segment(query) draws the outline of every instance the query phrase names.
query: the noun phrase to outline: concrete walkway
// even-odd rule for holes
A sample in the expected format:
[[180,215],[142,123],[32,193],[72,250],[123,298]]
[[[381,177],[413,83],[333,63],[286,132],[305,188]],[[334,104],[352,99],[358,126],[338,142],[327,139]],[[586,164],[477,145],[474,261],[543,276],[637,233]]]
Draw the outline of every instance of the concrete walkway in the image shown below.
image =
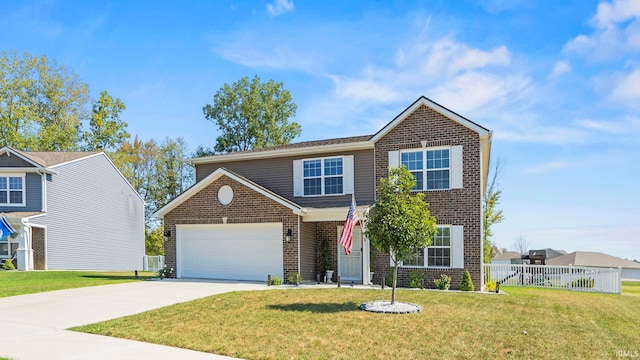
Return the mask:
[[65,329],[134,314],[174,304],[225,292],[267,289],[265,284],[242,282],[167,280],[160,281],[146,281],[80,288],[9,297],[0,299],[0,316],[2,327],[0,357],[8,357],[15,360],[32,360],[85,359],[96,360],[131,359],[176,360],[232,359],[227,357],[172,347],[69,331]]

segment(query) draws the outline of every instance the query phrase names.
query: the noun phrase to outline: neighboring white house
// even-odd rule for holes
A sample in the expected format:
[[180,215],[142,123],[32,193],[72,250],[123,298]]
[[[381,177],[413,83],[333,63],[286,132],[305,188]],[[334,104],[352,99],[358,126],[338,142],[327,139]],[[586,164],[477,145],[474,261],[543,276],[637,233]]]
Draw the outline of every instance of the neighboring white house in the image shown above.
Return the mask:
[[593,252],[577,251],[565,255],[553,258],[547,261],[547,265],[566,265],[583,266],[607,268],[615,268],[622,267],[622,280],[640,280],[640,263],[627,260],[599,252]]
[[512,251],[506,251],[508,252],[498,254],[491,259],[491,264],[499,264],[503,265],[518,264],[522,264],[521,255],[523,255],[518,252]]
[[17,233],[0,241],[0,260],[14,259],[19,270],[48,269],[97,270],[141,270],[145,248],[144,233],[144,201],[104,153],[100,152],[25,152],[6,147],[0,149],[0,211]]

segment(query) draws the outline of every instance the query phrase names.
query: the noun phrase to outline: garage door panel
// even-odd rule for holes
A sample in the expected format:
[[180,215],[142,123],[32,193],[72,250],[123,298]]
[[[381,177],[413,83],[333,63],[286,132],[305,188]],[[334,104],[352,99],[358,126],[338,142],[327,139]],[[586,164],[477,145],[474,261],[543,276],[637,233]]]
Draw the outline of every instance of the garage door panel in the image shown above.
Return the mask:
[[242,280],[264,280],[268,274],[282,276],[282,264],[283,260],[282,245],[282,223],[271,223],[267,224],[236,224],[214,225],[178,225],[178,234],[179,269],[178,276],[184,277]]

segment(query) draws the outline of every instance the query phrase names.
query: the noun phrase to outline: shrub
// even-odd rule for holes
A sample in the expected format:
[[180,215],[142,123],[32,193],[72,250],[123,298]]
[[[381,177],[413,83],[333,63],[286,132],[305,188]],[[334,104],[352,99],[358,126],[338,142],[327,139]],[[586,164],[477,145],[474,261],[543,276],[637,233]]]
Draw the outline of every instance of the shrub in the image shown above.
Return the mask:
[[295,272],[291,274],[290,274],[288,278],[288,283],[291,284],[295,284],[297,278],[298,283],[302,281],[303,279],[299,272]]
[[489,281],[485,283],[485,290],[488,292],[495,292],[496,290],[496,282],[494,281]]
[[593,288],[595,285],[595,280],[592,278],[580,278],[573,281],[572,282],[571,286],[575,288],[577,287],[580,288]]
[[467,271],[469,270],[465,270],[460,285],[460,290],[465,291],[473,291],[474,289],[474,285],[469,272]]
[[423,275],[421,271],[412,271],[410,275],[409,288],[420,288],[422,285],[422,279]]
[[443,274],[442,273],[439,279],[434,279],[434,283],[437,289],[444,290],[448,290],[450,287],[450,283],[451,279],[449,275]]
[[170,268],[165,264],[163,268],[158,271],[158,276],[159,274],[160,279],[162,279],[166,277],[168,278],[173,273],[174,269],[172,268]]
[[281,278],[276,275],[275,275],[271,277],[270,282],[268,282],[268,285],[282,285],[283,281]]
[[15,270],[15,267],[13,263],[10,259],[6,259],[4,262],[3,266],[3,270]]
[[392,287],[393,283],[393,270],[392,268],[388,275],[385,279],[385,285],[388,287]]

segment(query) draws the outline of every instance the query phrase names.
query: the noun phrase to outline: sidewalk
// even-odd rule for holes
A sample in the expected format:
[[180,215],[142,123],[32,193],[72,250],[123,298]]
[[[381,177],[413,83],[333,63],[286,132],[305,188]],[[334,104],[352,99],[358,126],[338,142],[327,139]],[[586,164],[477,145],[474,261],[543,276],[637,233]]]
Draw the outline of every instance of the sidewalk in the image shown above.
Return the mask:
[[15,360],[37,360],[88,359],[92,360],[135,359],[171,360],[180,359],[190,360],[207,359],[232,359],[227,357],[166,346],[75,332],[64,330],[71,327],[89,324],[134,314],[174,304],[225,292],[267,289],[265,284],[242,282],[184,280],[166,280],[160,281],[146,281],[63,290],[3,298],[0,298],[0,312],[2,316],[3,331],[0,355]]

